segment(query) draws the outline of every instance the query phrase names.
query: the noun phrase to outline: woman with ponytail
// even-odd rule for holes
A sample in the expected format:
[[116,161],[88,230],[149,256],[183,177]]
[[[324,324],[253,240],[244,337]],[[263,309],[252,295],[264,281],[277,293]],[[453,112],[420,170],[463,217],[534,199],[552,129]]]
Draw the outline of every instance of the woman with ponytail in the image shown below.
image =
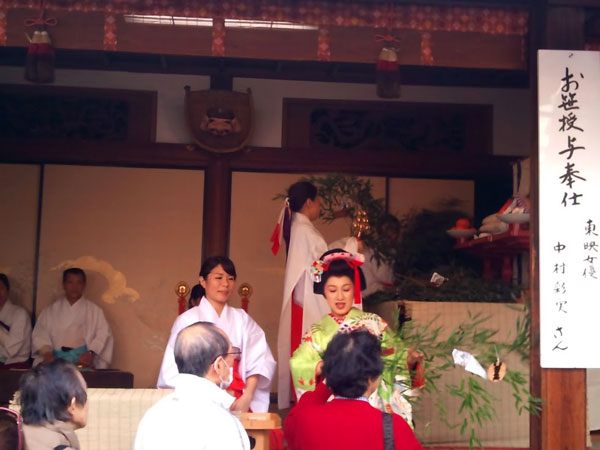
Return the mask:
[[[287,257],[282,307],[278,335],[278,359],[279,363],[278,402],[280,408],[287,408],[290,404],[291,394],[290,371],[287,362],[295,349],[299,346],[303,334],[330,309],[322,295],[313,293],[312,282],[308,268],[312,262],[328,249],[328,245],[313,223],[320,215],[320,198],[316,187],[308,181],[298,181],[288,188],[288,197],[280,218],[279,224],[272,236],[273,250],[275,254],[281,237],[286,240]],[[348,250],[355,253],[358,245],[355,238],[351,238],[346,246]]]

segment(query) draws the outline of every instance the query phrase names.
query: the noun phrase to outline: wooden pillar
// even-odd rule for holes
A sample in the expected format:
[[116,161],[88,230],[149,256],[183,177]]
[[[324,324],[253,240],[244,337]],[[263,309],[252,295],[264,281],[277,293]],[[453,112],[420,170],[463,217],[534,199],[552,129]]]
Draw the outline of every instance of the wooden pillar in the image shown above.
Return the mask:
[[[534,213],[531,225],[532,229],[531,239],[532,333],[530,387],[532,395],[543,398],[541,417],[530,416],[530,446],[532,450],[552,450],[585,449],[587,430],[586,371],[582,369],[541,369],[539,339],[540,324],[539,273],[539,218]],[[531,189],[531,198],[534,212],[539,210],[538,183],[538,142],[537,53],[537,49],[555,49],[584,50],[584,8],[572,0],[570,6],[557,5],[555,0],[546,0],[538,3],[532,14],[530,63],[533,121],[536,125],[532,140]]]
[[211,157],[205,172],[204,191],[203,228],[202,260],[210,256],[223,255],[228,255],[229,230],[230,226],[231,191],[231,182],[232,178],[229,160],[226,155],[215,155]]

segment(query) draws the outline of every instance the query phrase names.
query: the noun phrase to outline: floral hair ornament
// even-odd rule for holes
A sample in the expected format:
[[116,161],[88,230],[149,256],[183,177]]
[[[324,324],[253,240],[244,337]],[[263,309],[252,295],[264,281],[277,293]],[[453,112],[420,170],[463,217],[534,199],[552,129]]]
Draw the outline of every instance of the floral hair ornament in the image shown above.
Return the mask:
[[335,252],[327,255],[321,260],[314,261],[311,265],[310,270],[313,282],[317,283],[321,283],[323,273],[327,271],[332,262],[338,260],[342,260],[346,262],[350,268],[354,270],[354,290],[355,304],[361,304],[362,301],[361,292],[360,276],[358,268],[364,264],[364,256],[360,253],[355,255],[348,252]]
[[321,260],[317,260],[312,263],[312,264],[310,268],[311,276],[314,283],[320,283],[322,279],[321,278],[322,275],[324,271],[323,264],[325,263]]

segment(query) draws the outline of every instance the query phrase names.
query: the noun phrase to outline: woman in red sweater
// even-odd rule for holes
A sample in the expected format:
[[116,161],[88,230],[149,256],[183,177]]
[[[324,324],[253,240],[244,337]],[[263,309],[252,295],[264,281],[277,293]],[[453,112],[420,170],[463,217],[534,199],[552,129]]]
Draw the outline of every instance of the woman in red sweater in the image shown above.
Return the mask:
[[[384,449],[384,421],[382,412],[369,404],[368,398],[377,388],[383,368],[381,357],[381,345],[377,338],[364,329],[360,329],[347,333],[339,333],[331,341],[323,356],[322,373],[326,381],[319,384],[314,391],[305,393],[286,418],[284,426],[285,436],[290,450],[330,450],[334,449],[355,450],[375,450]],[[421,445],[408,425],[400,416],[393,414],[390,418],[394,428],[389,434],[385,449],[406,450],[423,450]],[[327,401],[333,393],[334,399]]]

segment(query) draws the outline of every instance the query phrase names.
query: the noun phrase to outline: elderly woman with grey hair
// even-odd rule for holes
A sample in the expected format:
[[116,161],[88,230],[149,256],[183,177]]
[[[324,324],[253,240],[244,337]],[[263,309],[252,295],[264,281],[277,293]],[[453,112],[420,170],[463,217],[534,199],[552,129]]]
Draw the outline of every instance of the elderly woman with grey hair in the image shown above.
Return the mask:
[[20,393],[21,413],[24,424],[23,429],[25,440],[25,450],[81,449],[75,432],[76,429],[84,427],[87,421],[88,409],[86,383],[81,374],[74,365],[63,360],[58,359],[53,362],[39,365],[21,377],[20,384]]

